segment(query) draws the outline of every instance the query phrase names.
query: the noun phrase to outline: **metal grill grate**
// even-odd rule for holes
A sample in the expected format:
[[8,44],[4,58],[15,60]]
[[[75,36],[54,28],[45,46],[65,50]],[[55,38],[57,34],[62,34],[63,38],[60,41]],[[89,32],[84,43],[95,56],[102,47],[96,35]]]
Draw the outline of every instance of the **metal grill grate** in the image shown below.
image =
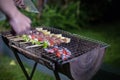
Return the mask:
[[[44,58],[44,59],[56,64],[62,65],[69,62],[73,60],[79,56],[88,52],[98,47],[102,47],[100,48],[104,47],[104,48],[108,46],[107,44],[94,40],[84,37],[74,34],[72,34],[68,32],[61,30],[49,27],[41,27],[46,30],[51,31],[51,33],[60,34],[61,34],[65,37],[71,38],[71,42],[66,44],[67,43],[63,43],[57,46],[62,46],[67,48],[71,51],[72,55],[66,60],[62,60],[62,59],[57,57],[53,54],[46,53],[42,47],[38,47],[30,48],[26,49],[26,47],[32,45],[31,43],[22,43],[21,45],[21,42],[25,42],[23,40],[15,41],[11,40],[17,37],[15,36],[14,36],[9,32],[2,33],[2,35],[4,39],[5,42],[10,44],[9,45],[9,46],[14,45],[17,47],[18,51],[20,51],[19,49],[20,47],[23,51],[22,51],[26,57],[27,56],[28,58],[32,58],[32,56],[34,60],[34,58],[39,59]],[[27,51],[31,54],[24,53],[26,52],[25,51]],[[39,61],[38,59],[37,61]],[[34,55],[36,56],[33,56]],[[29,56],[31,57],[28,57]]]

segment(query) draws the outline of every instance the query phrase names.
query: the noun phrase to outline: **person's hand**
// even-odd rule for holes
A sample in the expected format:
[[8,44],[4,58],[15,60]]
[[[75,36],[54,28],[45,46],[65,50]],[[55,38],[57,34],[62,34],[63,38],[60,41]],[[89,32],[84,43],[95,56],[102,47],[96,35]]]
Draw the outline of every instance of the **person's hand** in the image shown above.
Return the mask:
[[19,11],[18,14],[14,15],[13,17],[9,18],[9,22],[12,28],[16,33],[17,34],[22,34],[26,32],[26,31],[30,29],[31,25],[31,20],[27,17],[21,13]]

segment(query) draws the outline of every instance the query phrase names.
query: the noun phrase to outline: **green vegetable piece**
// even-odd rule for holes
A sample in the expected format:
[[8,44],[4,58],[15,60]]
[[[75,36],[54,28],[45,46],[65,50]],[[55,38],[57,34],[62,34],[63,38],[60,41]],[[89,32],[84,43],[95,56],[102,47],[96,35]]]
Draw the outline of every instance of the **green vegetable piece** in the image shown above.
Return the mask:
[[33,44],[35,44],[35,41],[31,39],[30,38],[30,42]]
[[48,43],[49,42],[45,41],[43,43],[43,48],[47,48],[48,47]]
[[22,38],[27,42],[30,40],[28,36],[26,35],[22,35]]
[[40,41],[36,41],[35,44],[40,45],[41,45],[41,42]]

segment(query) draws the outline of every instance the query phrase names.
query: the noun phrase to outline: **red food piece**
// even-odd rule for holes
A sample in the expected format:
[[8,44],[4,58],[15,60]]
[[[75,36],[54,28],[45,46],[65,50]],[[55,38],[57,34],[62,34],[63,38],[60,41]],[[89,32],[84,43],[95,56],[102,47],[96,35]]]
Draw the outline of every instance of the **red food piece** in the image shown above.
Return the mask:
[[50,46],[54,46],[54,44],[55,44],[53,40],[49,39],[51,40],[49,40]]
[[54,51],[58,51],[58,48],[53,48]]
[[56,55],[59,59],[61,56],[61,55],[59,51],[59,50],[56,51]]
[[69,53],[66,51],[67,50],[63,48],[63,54],[67,55]]
[[35,35],[31,35],[31,38],[34,39],[35,39]]
[[62,60],[67,60],[67,57],[64,55],[62,55]]
[[54,50],[52,49],[45,49],[45,51],[47,51],[49,53],[54,53]]
[[38,41],[43,41],[43,38],[39,37],[38,36]]

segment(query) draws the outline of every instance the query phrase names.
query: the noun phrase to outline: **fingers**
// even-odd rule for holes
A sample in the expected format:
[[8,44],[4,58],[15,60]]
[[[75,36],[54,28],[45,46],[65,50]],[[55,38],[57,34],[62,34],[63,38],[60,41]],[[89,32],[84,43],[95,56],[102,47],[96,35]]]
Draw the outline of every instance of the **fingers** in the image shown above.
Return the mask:
[[21,8],[25,9],[26,7],[24,3],[24,0],[14,0],[15,4],[20,8]]
[[27,22],[28,24],[26,29],[28,29],[28,31],[31,27],[31,20],[28,18]]
[[25,32],[30,30],[31,28],[31,21],[28,17],[27,22],[27,26],[25,28]]
[[12,28],[16,33],[17,34],[23,34],[30,30],[31,26],[31,20],[27,17],[23,15],[19,15],[21,16],[17,18],[17,17],[14,19],[10,19],[10,21],[9,22]]
[[18,34],[23,34],[27,33],[30,29],[31,28],[31,24],[29,23],[30,22],[26,23],[26,25],[19,26],[21,27],[17,33]]

